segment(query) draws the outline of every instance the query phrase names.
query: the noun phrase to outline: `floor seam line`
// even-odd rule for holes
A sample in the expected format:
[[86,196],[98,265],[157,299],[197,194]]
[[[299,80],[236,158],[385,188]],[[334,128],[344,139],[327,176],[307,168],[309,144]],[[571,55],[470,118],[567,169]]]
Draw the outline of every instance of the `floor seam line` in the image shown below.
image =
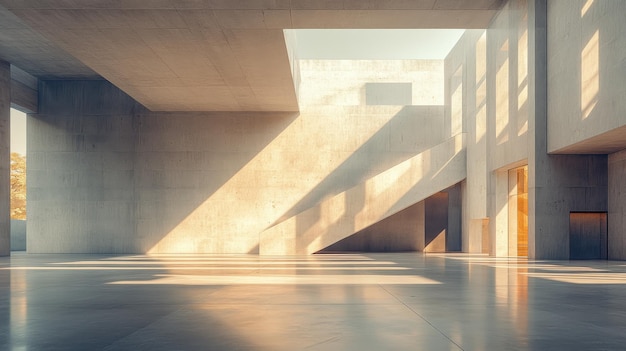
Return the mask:
[[122,337],[118,338],[102,348],[105,350],[114,346],[115,344],[120,342],[146,329],[154,324],[159,321],[171,315],[184,309],[186,307],[180,306],[174,310],[163,315],[138,328],[137,328],[128,334]]
[[380,285],[379,285],[384,291],[391,295],[395,299],[420,318],[432,327],[438,332],[452,343],[457,346],[460,350],[465,351],[463,347],[462,347],[454,341],[448,336],[433,324],[416,311],[392,293],[385,288],[384,286]]

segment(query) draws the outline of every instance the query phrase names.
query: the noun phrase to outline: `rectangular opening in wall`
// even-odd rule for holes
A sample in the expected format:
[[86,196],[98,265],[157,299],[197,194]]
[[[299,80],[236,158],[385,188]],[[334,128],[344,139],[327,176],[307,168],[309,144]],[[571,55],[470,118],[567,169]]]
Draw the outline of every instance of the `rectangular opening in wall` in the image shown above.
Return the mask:
[[570,212],[570,259],[575,260],[607,259],[607,212]]
[[10,116],[10,140],[10,185],[11,189],[10,200],[11,234],[11,251],[21,251],[26,250],[26,156],[26,114],[18,110],[12,108]]
[[408,105],[412,105],[412,83],[408,82],[403,82],[399,83],[365,83],[365,89],[366,105],[400,105],[404,106]]

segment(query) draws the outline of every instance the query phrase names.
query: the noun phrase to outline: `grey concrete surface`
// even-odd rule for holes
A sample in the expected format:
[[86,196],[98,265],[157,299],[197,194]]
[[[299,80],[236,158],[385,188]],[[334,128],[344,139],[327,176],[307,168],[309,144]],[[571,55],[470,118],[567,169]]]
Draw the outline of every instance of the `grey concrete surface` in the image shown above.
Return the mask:
[[11,251],[26,251],[26,243],[27,239],[26,234],[26,220],[20,220],[10,219],[11,229]]
[[529,119],[529,130],[533,131],[530,140],[528,185],[529,189],[529,257],[547,259],[569,259],[569,215],[570,211],[607,211],[608,197],[607,189],[608,177],[607,157],[603,155],[591,155],[561,156],[548,154],[548,87],[548,37],[549,15],[546,3],[541,1],[530,1],[529,16],[529,69],[529,109],[534,118]]
[[[443,142],[443,104],[441,63],[430,60],[386,61],[362,61],[355,71],[346,71],[345,62],[309,61],[303,63],[300,114],[251,112],[155,113],[146,110],[121,91],[104,81],[42,81],[39,113],[29,115],[29,212],[36,218],[28,222],[28,252],[92,253],[159,252],[249,253],[258,252],[259,234],[269,226],[314,206],[330,196],[341,193]],[[364,81],[408,80],[423,96],[413,96],[411,106],[367,106],[361,97]],[[324,102],[318,94],[334,92],[337,78],[349,87],[331,101]],[[434,174],[441,160],[427,159],[424,170]],[[349,206],[363,206],[361,193]],[[372,74],[379,69],[390,73],[381,77]],[[441,154],[449,158],[454,151],[444,150]],[[437,191],[426,184],[420,188]],[[387,216],[405,207],[396,207]],[[452,148],[463,147],[452,141]]]
[[136,238],[133,234],[135,226],[134,151],[137,140],[135,113],[141,112],[143,108],[118,89],[104,81],[46,81],[41,84],[41,97],[39,114],[28,114],[27,134],[28,184],[28,214],[30,219],[27,224],[29,238],[27,245],[29,252],[77,252],[110,253],[132,252]]
[[608,160],[608,253],[609,259],[622,260],[626,260],[626,178],[623,174],[626,174],[626,150],[608,155]]
[[38,79],[14,65],[11,65],[11,103],[12,107],[27,113],[37,112],[38,108]]
[[0,256],[10,255],[10,115],[11,93],[10,63],[0,60]]
[[[623,4],[606,0],[572,1],[511,0],[503,2],[480,2],[471,6],[498,13],[486,30],[468,31],[444,62],[359,61],[347,72],[347,62],[305,60],[294,65],[300,112],[152,113],[106,82],[43,82],[41,108],[29,124],[34,150],[29,156],[29,192],[38,220],[29,225],[29,233],[39,232],[37,252],[259,252],[259,234],[278,223],[285,223],[291,233],[307,233],[316,240],[323,236],[327,225],[344,226],[337,240],[413,204],[421,198],[368,219],[357,228],[352,219],[333,223],[347,211],[353,215],[374,207],[366,195],[378,192],[366,183],[391,168],[408,166],[412,157],[444,159],[429,152],[447,138],[467,132],[466,180],[461,185],[462,249],[504,256],[511,253],[508,211],[508,169],[529,164],[529,251],[532,258],[568,258],[569,213],[573,211],[610,211],[609,224],[618,253],[623,239],[619,226],[622,209],[620,197],[606,195],[620,186],[619,161],[608,166],[607,155],[585,155],[594,152],[611,153],[626,147],[621,99],[624,51],[621,42]],[[224,15],[215,25],[234,30],[224,35],[235,43],[224,51],[235,50],[245,63],[230,70],[236,59],[223,64],[227,72],[212,75],[219,65],[209,67],[199,75],[183,69],[175,50],[187,46],[189,38],[171,38],[169,27],[196,28],[200,23],[180,21],[191,9],[152,9],[144,22],[143,45],[134,46],[137,35],[124,36],[134,24],[119,30],[107,27],[119,20],[108,5],[100,9],[67,9],[61,1],[50,1],[48,10],[60,15],[42,18],[41,28],[61,43],[108,73],[123,89],[132,88],[136,98],[170,110],[180,101],[187,110],[196,101],[228,108],[279,107],[292,102],[292,82],[283,78],[288,59],[269,87],[290,86],[282,97],[271,89],[254,89],[263,79],[264,61],[249,55],[259,43],[276,43],[283,11],[293,7],[294,26],[323,22],[325,27],[337,21],[333,8],[316,18],[311,16],[331,3],[273,3],[266,14],[249,2],[186,4]],[[107,56],[81,49],[74,41],[90,34],[119,39],[100,48],[104,54],[119,45],[136,48],[128,56],[151,50],[163,59],[122,67],[121,62],[135,62],[129,57],[108,61]],[[391,84],[411,82],[412,106],[366,106],[367,84]],[[366,13],[344,1],[342,12],[369,16],[348,19],[346,27],[375,16],[382,22],[397,18],[386,11],[400,3],[370,2]],[[197,90],[191,95],[187,88],[204,75],[235,89],[207,96]],[[34,2],[9,2],[12,9],[31,24],[41,11]],[[145,73],[167,61],[173,77],[149,75],[133,80],[138,71]],[[94,21],[104,26],[95,33],[84,30],[94,23],[76,23],[78,13],[95,16]],[[273,60],[285,55],[283,45],[263,47]],[[435,2],[431,10],[453,10],[446,6],[467,6],[468,2],[445,2]],[[69,20],[61,26],[44,28],[67,14]],[[255,25],[259,26],[243,34],[231,26]],[[236,96],[224,105],[211,104],[224,96]],[[14,26],[16,17],[3,12],[9,26]],[[488,225],[490,242],[483,240],[483,226]],[[285,222],[310,210],[302,221]],[[236,85],[253,75],[250,87]],[[586,154],[558,155],[549,152]],[[271,17],[275,22],[257,22]]]
[[622,262],[593,261],[563,262],[492,258],[480,255],[402,254],[328,255],[282,257],[190,255],[142,256],[60,255],[34,255],[16,254],[0,261],[0,349],[59,350],[274,350],[503,350],[621,350],[626,342],[626,268]]
[[88,79],[100,79],[99,75],[80,61],[54,44],[48,39],[29,26],[15,14],[0,5],[0,27],[5,35],[0,40],[0,60],[4,60],[22,68],[30,74],[43,78]]
[[547,44],[549,48],[547,60],[548,70],[548,151],[560,153],[612,153],[626,148],[626,104],[623,99],[626,94],[626,86],[622,79],[626,74],[626,67],[623,63],[626,58],[626,38],[623,34],[626,29],[626,22],[623,18],[626,8],[626,1],[599,0],[591,2],[580,0],[547,1],[548,27]]
[[[297,111],[298,107],[283,30],[289,28],[410,28],[418,24],[424,28],[483,28],[501,6],[501,1],[454,1],[442,0],[427,2],[372,0],[364,4],[359,2],[285,1],[221,1],[173,3],[136,2],[130,8],[120,3],[103,3],[96,7],[51,0],[47,2],[43,10],[38,2],[0,1],[0,25],[12,34],[0,39],[0,59],[7,59],[24,68],[43,75],[86,75],[93,70],[153,111]],[[58,63],[57,68],[41,56]]]

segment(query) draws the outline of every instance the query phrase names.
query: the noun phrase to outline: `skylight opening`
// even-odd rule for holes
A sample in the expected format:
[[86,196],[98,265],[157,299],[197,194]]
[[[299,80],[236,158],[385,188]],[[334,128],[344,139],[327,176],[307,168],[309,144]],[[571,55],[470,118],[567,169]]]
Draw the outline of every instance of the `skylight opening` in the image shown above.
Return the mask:
[[444,102],[444,61],[466,30],[460,29],[297,29],[283,30],[291,67],[293,80],[299,107],[331,105],[336,106],[441,106]]
[[413,60],[417,59],[424,60],[428,59],[433,60],[444,59],[458,41],[463,33],[464,29],[297,29],[293,30],[285,30],[285,35],[294,39],[291,45],[296,45],[293,49],[298,59],[337,60]]

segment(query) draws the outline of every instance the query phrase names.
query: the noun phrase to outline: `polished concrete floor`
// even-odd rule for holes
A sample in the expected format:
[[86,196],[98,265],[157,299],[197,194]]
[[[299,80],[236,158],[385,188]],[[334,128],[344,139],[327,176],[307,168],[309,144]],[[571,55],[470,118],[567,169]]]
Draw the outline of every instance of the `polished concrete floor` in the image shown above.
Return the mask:
[[556,262],[490,258],[486,256],[401,254],[358,254],[285,257],[233,256],[141,256],[33,255],[14,253],[11,258],[0,258],[0,350],[350,350],[626,350],[626,263],[599,261]]

